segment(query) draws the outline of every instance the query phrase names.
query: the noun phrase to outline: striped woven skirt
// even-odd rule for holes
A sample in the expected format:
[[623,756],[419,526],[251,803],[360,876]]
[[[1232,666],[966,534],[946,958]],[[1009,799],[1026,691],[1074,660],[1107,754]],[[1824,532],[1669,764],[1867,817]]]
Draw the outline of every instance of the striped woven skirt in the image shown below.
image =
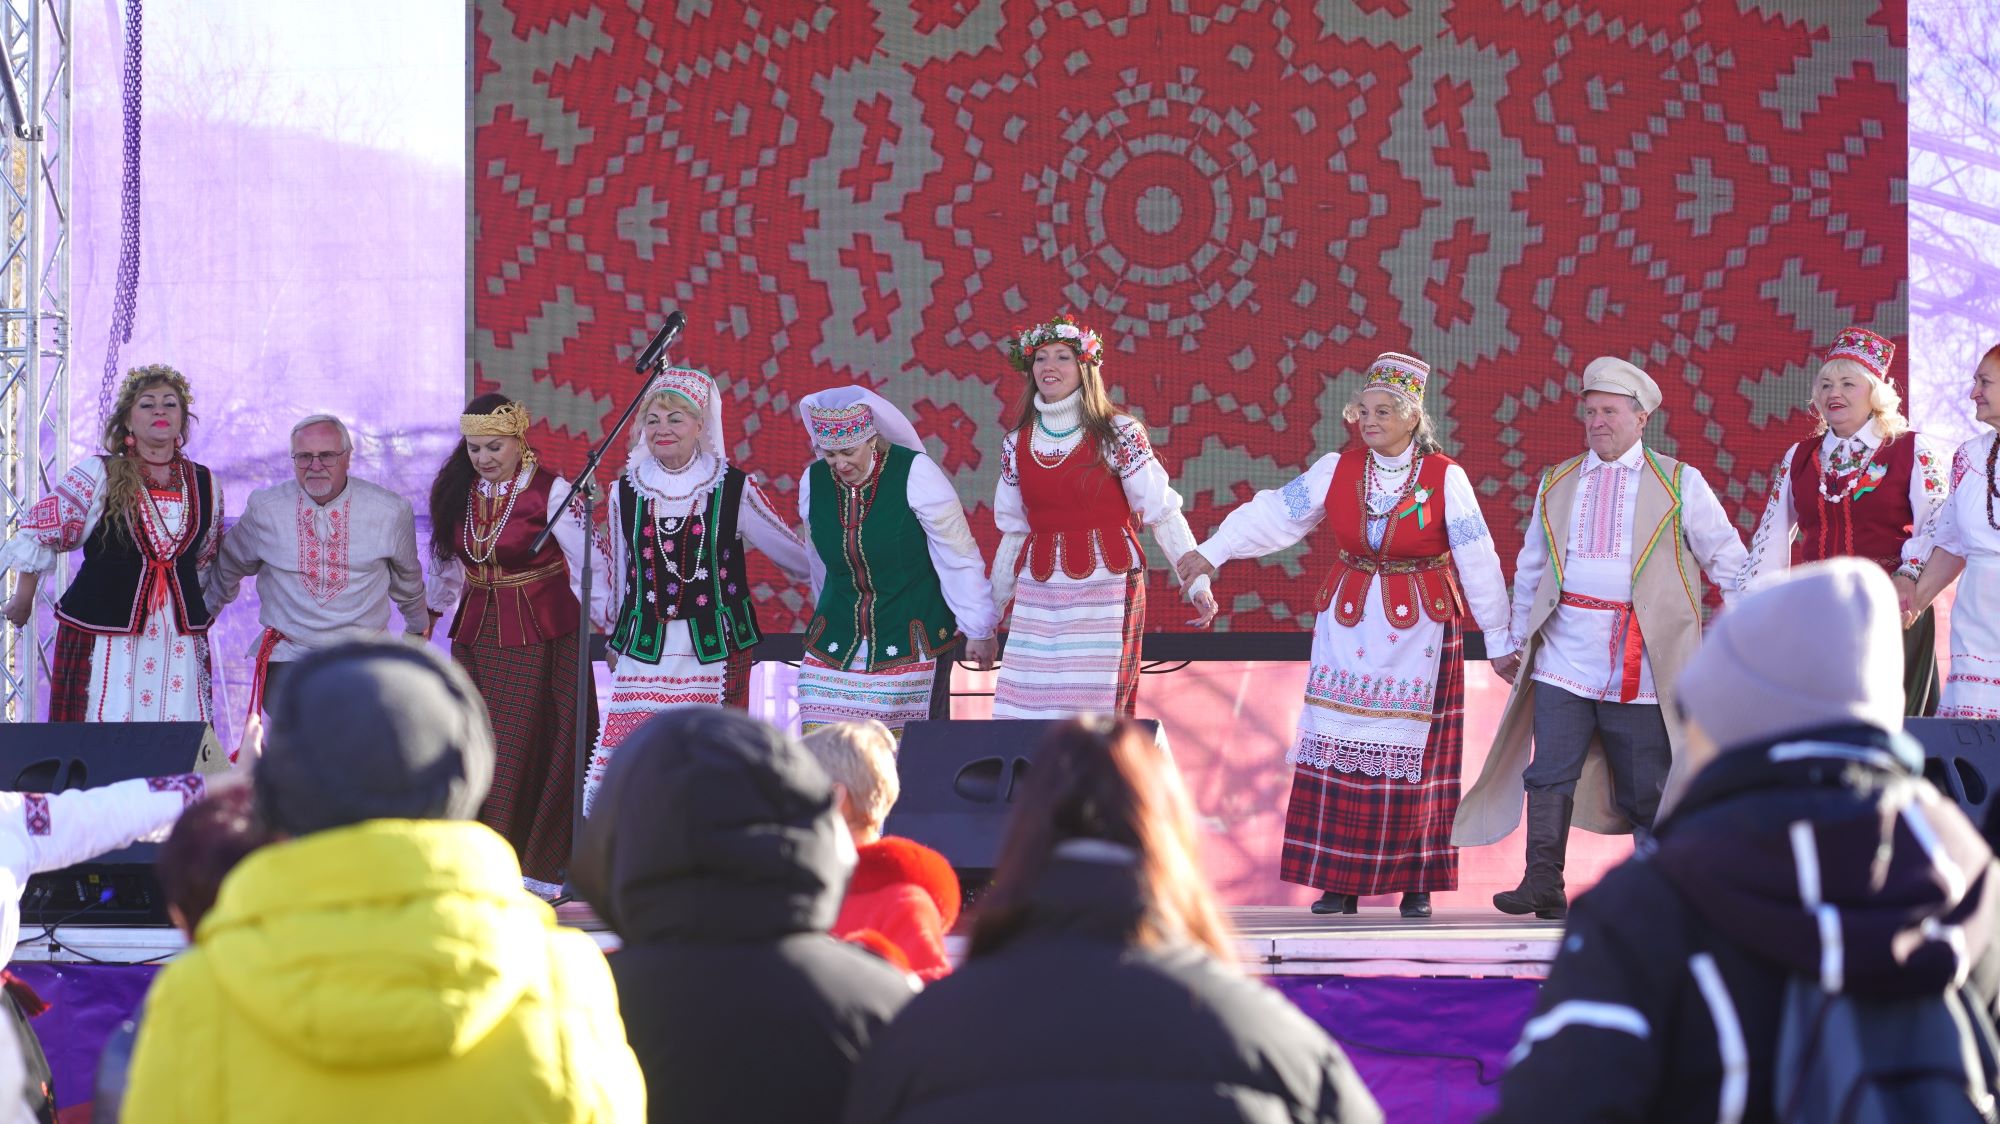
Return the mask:
[[648,664],[629,657],[619,657],[613,675],[611,695],[587,770],[583,800],[583,815],[588,817],[615,750],[649,719],[671,708],[687,705],[723,705],[747,710],[749,693],[749,675],[754,663],[750,650],[735,652],[722,661],[703,665],[691,652],[664,655],[657,664]]
[[[797,703],[803,732],[839,722],[877,720],[898,734],[908,722],[930,718],[939,660],[933,659],[882,671],[836,669],[809,654],[800,665],[797,682]],[[866,663],[866,646],[857,648],[855,662]]]
[[1286,816],[1280,870],[1282,880],[1330,892],[1364,895],[1453,890],[1458,883],[1458,852],[1449,839],[1460,796],[1465,682],[1462,634],[1456,622],[1444,626],[1431,722],[1418,781],[1297,764]]
[[[479,818],[514,844],[525,876],[545,883],[560,883],[571,855],[575,742],[578,718],[575,695],[579,652],[575,633],[514,648],[499,645],[498,612],[489,607],[471,644],[452,642],[452,655],[465,669],[485,701],[495,738],[496,754],[493,779]],[[595,725],[595,694],[587,696],[585,721]]]
[[1145,571],[1113,574],[1101,568],[1086,579],[1073,579],[1059,572],[1043,582],[1024,575],[1018,585],[994,700],[994,719],[1048,719],[1095,713],[1131,716],[1136,705],[1146,601]]

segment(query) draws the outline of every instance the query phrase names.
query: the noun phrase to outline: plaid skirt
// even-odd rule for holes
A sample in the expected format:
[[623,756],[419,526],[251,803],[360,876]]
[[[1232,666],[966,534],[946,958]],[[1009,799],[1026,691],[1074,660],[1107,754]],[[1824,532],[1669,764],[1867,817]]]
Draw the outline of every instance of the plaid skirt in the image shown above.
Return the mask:
[[95,636],[59,620],[51,670],[48,716],[50,722],[81,722],[89,720],[89,692]]
[[1363,895],[1454,890],[1458,881],[1457,849],[1448,841],[1460,797],[1465,683],[1462,634],[1457,621],[1445,624],[1431,726],[1424,750],[1420,781],[1339,772],[1306,764],[1297,764],[1286,819],[1279,875],[1284,881],[1330,892]]
[[[463,666],[485,701],[495,736],[496,756],[493,779],[479,819],[512,842],[526,877],[553,883],[561,882],[571,856],[573,827],[574,748],[578,718],[574,695],[578,663],[577,641],[574,633],[536,644],[513,647],[500,646],[497,612],[488,609],[472,644],[452,643],[452,655]],[[588,729],[596,728],[594,691],[586,699]]]

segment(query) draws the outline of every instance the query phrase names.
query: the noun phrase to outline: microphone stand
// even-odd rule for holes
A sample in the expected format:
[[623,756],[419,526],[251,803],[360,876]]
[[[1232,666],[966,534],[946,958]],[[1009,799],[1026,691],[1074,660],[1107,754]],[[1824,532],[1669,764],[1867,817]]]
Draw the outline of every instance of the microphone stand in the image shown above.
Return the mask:
[[583,800],[595,731],[589,728],[587,700],[595,693],[591,654],[594,625],[591,610],[595,474],[601,460],[647,398],[653,382],[650,376],[599,444],[590,453],[580,474],[531,545],[530,554],[538,554],[545,546],[559,520],[581,494],[585,541],[579,576],[581,620],[578,630],[578,670],[575,684],[575,735],[572,795],[572,852],[561,894],[550,904],[556,906],[575,900],[574,869],[584,823]]

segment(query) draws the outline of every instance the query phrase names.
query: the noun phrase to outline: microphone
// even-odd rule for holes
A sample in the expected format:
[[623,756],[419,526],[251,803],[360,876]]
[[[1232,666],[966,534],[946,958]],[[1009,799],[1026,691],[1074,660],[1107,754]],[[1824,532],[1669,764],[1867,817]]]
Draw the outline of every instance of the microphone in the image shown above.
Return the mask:
[[658,362],[665,350],[677,340],[685,327],[686,319],[682,311],[676,310],[667,316],[661,327],[638,357],[634,367],[635,372],[644,373]]

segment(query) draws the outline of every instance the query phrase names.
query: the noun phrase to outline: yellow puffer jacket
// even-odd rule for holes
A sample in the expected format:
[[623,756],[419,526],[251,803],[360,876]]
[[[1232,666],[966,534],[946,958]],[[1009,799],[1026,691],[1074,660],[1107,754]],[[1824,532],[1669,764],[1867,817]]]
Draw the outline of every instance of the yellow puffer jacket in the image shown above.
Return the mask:
[[643,1079],[626,1040],[609,966],[587,935],[558,928],[551,909],[522,890],[518,865],[506,840],[476,822],[382,820],[305,836],[250,855],[227,879],[191,950],[163,970],[147,998],[122,1117],[127,1121],[242,1122],[637,1122],[646,1119]]

